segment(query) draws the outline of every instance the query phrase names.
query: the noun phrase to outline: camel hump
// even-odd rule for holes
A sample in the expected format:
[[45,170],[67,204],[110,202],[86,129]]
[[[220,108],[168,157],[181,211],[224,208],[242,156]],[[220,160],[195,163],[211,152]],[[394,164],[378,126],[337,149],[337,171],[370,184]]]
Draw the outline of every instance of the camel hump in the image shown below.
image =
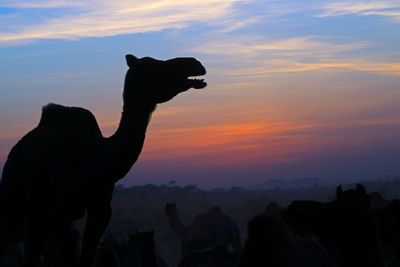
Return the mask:
[[90,111],[83,108],[77,107],[68,107],[57,104],[51,103],[42,108],[42,113],[40,121],[38,127],[41,128],[56,129],[65,132],[69,132],[74,131],[84,133],[90,133],[97,136],[102,134],[94,116]]

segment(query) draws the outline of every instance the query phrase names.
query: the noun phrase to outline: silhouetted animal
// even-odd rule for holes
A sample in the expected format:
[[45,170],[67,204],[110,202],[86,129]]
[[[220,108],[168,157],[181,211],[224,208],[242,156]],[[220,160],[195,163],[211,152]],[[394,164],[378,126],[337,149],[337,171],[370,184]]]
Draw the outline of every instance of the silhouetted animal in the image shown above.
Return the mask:
[[368,195],[364,186],[360,184],[357,184],[355,189],[350,189],[343,191],[341,184],[337,187],[336,192],[336,199],[347,198],[351,198],[355,199],[359,201],[361,206],[366,209],[369,209],[370,205],[370,196]]
[[386,206],[390,204],[390,201],[384,199],[382,195],[380,193],[376,192],[370,192],[369,194],[368,192],[369,200],[369,209],[371,210],[375,210],[382,209]]
[[377,225],[380,240],[384,243],[389,250],[392,251],[393,256],[397,258],[397,264],[400,264],[400,200],[393,200],[384,207],[380,209],[375,209],[370,211],[370,213]]
[[306,233],[318,236],[322,245],[328,249],[333,251],[337,255],[342,266],[382,266],[381,258],[378,247],[378,242],[377,229],[375,224],[365,208],[356,197],[343,197],[329,203],[322,203],[311,201],[297,201],[288,206],[282,214],[283,219],[294,229],[301,234]]
[[379,239],[386,245],[390,246],[394,251],[395,256],[400,260],[400,209],[398,204],[396,204],[396,200],[392,201],[392,202],[384,200],[382,196],[377,192],[373,192],[367,193],[365,187],[360,184],[357,184],[356,189],[351,189],[343,191],[340,185],[337,190],[337,199],[350,198],[358,200],[361,206],[365,208],[377,227]]
[[80,235],[78,231],[75,227],[73,223],[62,225],[56,225],[59,227],[54,227],[49,231],[47,233],[48,235],[44,243],[43,248],[43,257],[44,263],[46,267],[67,267],[76,266],[79,254],[80,240]]
[[248,221],[248,236],[244,246],[242,254],[239,261],[238,267],[267,267],[271,266],[278,267],[321,267],[332,266],[332,262],[326,251],[320,245],[314,241],[305,239],[300,239],[294,236],[289,228],[281,219],[276,216],[263,213]]
[[281,215],[284,221],[301,237],[307,238],[311,238],[314,233],[319,232],[320,223],[322,219],[322,211],[325,207],[325,203],[314,201],[300,200],[298,201],[294,201],[288,206],[282,210]]
[[189,226],[185,226],[180,219],[177,212],[175,203],[167,203],[165,207],[165,213],[168,218],[170,227],[182,242],[182,255],[184,256],[191,252],[198,250],[202,250],[218,246],[222,246],[235,252],[239,251],[241,247],[240,238],[240,233],[238,228],[234,221],[229,216],[225,215],[219,207],[214,207],[208,210],[206,213],[197,215]]
[[4,166],[0,188],[0,214],[3,219],[0,223],[0,259],[17,226],[26,219],[28,223],[28,239],[27,266],[38,266],[47,232],[55,225],[59,225],[84,216],[86,211],[86,223],[79,260],[79,266],[90,266],[96,251],[96,247],[109,221],[111,214],[110,203],[115,182],[122,179],[139,157],[144,142],[146,130],[152,113],[158,103],[167,102],[180,93],[191,88],[204,88],[207,84],[202,80],[187,78],[191,76],[205,75],[206,71],[199,61],[193,58],[179,58],[163,61],[147,57],[140,59],[128,54],[126,58],[129,69],[126,75],[123,96],[124,103],[121,121],[115,134],[108,138],[103,137],[92,113],[86,109],[50,104],[44,107],[39,125],[22,138],[12,149]]
[[380,254],[378,247],[378,242],[377,227],[363,205],[356,199],[348,198],[350,199],[339,199],[327,204],[323,211],[321,225],[318,233],[321,238],[321,242],[334,248],[337,253],[341,257],[343,266],[382,266]]
[[382,195],[375,191],[367,193],[366,189],[363,185],[359,184],[357,184],[355,189],[350,189],[343,191],[341,185],[338,186],[336,192],[336,197],[337,199],[342,198],[354,198],[359,200],[362,206],[366,208],[367,209],[381,209],[383,208],[390,203],[390,201],[384,200],[382,196]]

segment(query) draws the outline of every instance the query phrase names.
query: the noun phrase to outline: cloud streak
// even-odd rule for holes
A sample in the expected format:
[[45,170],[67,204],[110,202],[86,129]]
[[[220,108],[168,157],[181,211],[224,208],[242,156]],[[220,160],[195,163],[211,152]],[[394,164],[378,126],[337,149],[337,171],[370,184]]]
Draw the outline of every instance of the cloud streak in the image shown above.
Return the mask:
[[6,31],[0,32],[0,43],[9,44],[28,43],[35,40],[48,39],[76,39],[84,37],[101,37],[144,32],[155,31],[171,28],[181,28],[186,26],[193,22],[208,22],[223,17],[229,17],[237,0],[214,0],[194,1],[196,0],[164,1],[160,0],[156,1],[114,1],[96,0],[94,1],[89,1],[84,4],[74,1],[70,3],[66,1],[40,1],[28,2],[18,1],[15,3],[8,1],[0,2],[0,6],[19,9],[32,8],[48,9],[61,8],[75,8],[73,12],[67,12],[62,17],[50,19],[43,22],[29,26],[14,28],[11,25]]
[[17,0],[0,0],[0,7],[10,8],[21,9],[29,9],[33,8],[42,9],[65,8],[74,7],[82,7],[86,6],[91,2],[95,2],[93,1],[84,1],[68,0],[70,1],[62,0],[52,0],[54,1],[42,0],[37,1],[33,0],[31,1]]
[[320,40],[316,38],[300,36],[301,37],[294,37],[278,40],[267,40],[257,37],[247,36],[242,36],[241,38],[212,42],[193,49],[197,52],[220,55],[225,55],[241,57],[269,57],[287,55],[292,56],[309,55],[307,56],[316,55],[326,55],[326,56],[358,49],[366,48],[368,45],[364,43],[355,43],[335,44]]
[[359,56],[358,57],[350,56],[353,52],[357,52],[374,47],[370,44],[366,43],[353,43],[345,42],[337,43],[329,42],[313,37],[300,37],[302,36],[276,40],[268,40],[255,37],[250,37],[238,39],[227,39],[208,43],[204,45],[193,48],[193,52],[208,54],[218,58],[222,61],[226,60],[231,61],[230,67],[220,70],[223,74],[231,76],[240,76],[261,77],[269,74],[280,73],[314,72],[327,70],[336,71],[346,71],[369,72],[393,75],[400,75],[400,63],[396,61],[380,60]]
[[309,72],[324,71],[328,70],[333,71],[348,71],[367,72],[391,75],[400,75],[400,63],[394,62],[378,62],[362,60],[339,60],[325,61],[305,62],[290,60],[273,60],[275,61],[260,62],[252,66],[232,69],[225,72],[226,75],[239,76],[261,77],[269,74],[280,73],[290,73]]
[[322,6],[323,13],[318,16],[323,17],[349,15],[355,14],[356,15],[369,16],[373,15],[378,16],[390,17],[393,21],[400,22],[400,1],[395,0],[393,1],[359,1],[355,3],[352,1],[344,1],[329,3]]

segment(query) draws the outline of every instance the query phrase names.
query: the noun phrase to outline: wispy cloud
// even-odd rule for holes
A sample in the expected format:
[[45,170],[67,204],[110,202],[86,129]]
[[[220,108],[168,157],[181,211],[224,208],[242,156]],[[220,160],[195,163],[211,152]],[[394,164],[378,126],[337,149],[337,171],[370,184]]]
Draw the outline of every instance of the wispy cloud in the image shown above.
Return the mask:
[[353,14],[360,15],[368,16],[372,15],[388,17],[392,19],[397,22],[400,22],[400,1],[395,0],[391,1],[360,1],[356,2],[352,1],[344,1],[329,3],[322,6],[323,13],[318,16],[324,17],[329,16],[337,16]]
[[48,9],[56,8],[77,7],[83,7],[94,1],[85,1],[67,0],[69,1],[63,0],[55,0],[51,1],[47,0],[34,0],[30,1],[22,0],[0,0],[0,7],[12,8],[19,9],[29,9],[33,8]]
[[247,37],[240,40],[236,39],[229,39],[213,42],[193,48],[195,52],[209,54],[220,58],[221,62],[227,60],[232,63],[229,67],[221,70],[225,75],[234,76],[240,76],[261,77],[269,74],[278,73],[312,72],[328,70],[347,71],[370,72],[385,74],[389,74],[400,75],[400,63],[396,61],[380,61],[376,59],[370,59],[367,57],[353,57],[348,54],[365,49],[373,46],[367,43],[330,42],[313,37],[296,37],[278,40],[270,40],[260,39],[256,37]]
[[269,74],[280,73],[291,73],[308,72],[327,71],[325,70],[334,71],[348,71],[367,72],[392,75],[400,75],[400,63],[396,62],[377,62],[365,60],[361,60],[341,59],[343,60],[305,62],[292,60],[277,60],[262,62],[258,62],[255,65],[227,70],[225,71],[225,75],[236,76],[262,77]]
[[368,44],[362,43],[345,43],[337,44],[324,41],[311,37],[294,37],[278,40],[267,40],[256,37],[243,36],[240,38],[216,41],[201,46],[194,49],[197,52],[220,55],[234,55],[237,57],[272,57],[278,54],[280,58],[283,55],[293,56],[306,55],[325,55],[327,56],[343,52],[364,48],[368,46]]
[[[238,0],[206,0],[202,1],[190,0],[168,0],[146,1],[142,0],[138,1],[116,1],[94,0],[85,2],[71,1],[35,1],[31,2],[21,1],[14,2],[8,1],[4,1],[0,2],[0,6],[17,9],[36,8],[47,9],[62,8],[72,8],[72,10],[66,11],[63,16],[46,20],[39,23],[15,28],[11,25],[7,26],[7,30],[0,32],[0,43],[6,44],[23,43],[43,39],[75,39],[83,37],[100,37],[162,30],[170,28],[179,28],[187,26],[192,22],[209,22],[223,17],[228,18]],[[6,20],[3,25],[8,25]],[[242,22],[245,24],[249,22]]]

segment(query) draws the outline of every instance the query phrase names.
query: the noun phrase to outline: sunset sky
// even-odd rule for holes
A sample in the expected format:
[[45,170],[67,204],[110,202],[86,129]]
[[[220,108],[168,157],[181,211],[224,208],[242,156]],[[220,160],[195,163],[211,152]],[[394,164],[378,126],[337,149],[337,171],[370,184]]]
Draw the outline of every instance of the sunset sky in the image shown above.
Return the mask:
[[305,177],[315,177],[330,183],[400,177],[400,1],[260,0],[137,0],[133,1],[97,0],[30,0],[0,0],[0,170],[12,146],[28,131],[36,126],[40,118],[42,106],[50,102],[87,108],[93,112],[105,136],[111,135],[118,125],[121,110],[123,81],[127,68],[124,55],[130,53],[138,57],[149,56],[159,59],[187,56],[197,57],[206,67],[208,87],[203,90],[191,90],[158,107],[152,118],[144,148],[139,160],[122,183],[126,185],[167,182],[174,179],[180,184],[197,184],[203,187],[256,185],[271,179],[295,179]]

